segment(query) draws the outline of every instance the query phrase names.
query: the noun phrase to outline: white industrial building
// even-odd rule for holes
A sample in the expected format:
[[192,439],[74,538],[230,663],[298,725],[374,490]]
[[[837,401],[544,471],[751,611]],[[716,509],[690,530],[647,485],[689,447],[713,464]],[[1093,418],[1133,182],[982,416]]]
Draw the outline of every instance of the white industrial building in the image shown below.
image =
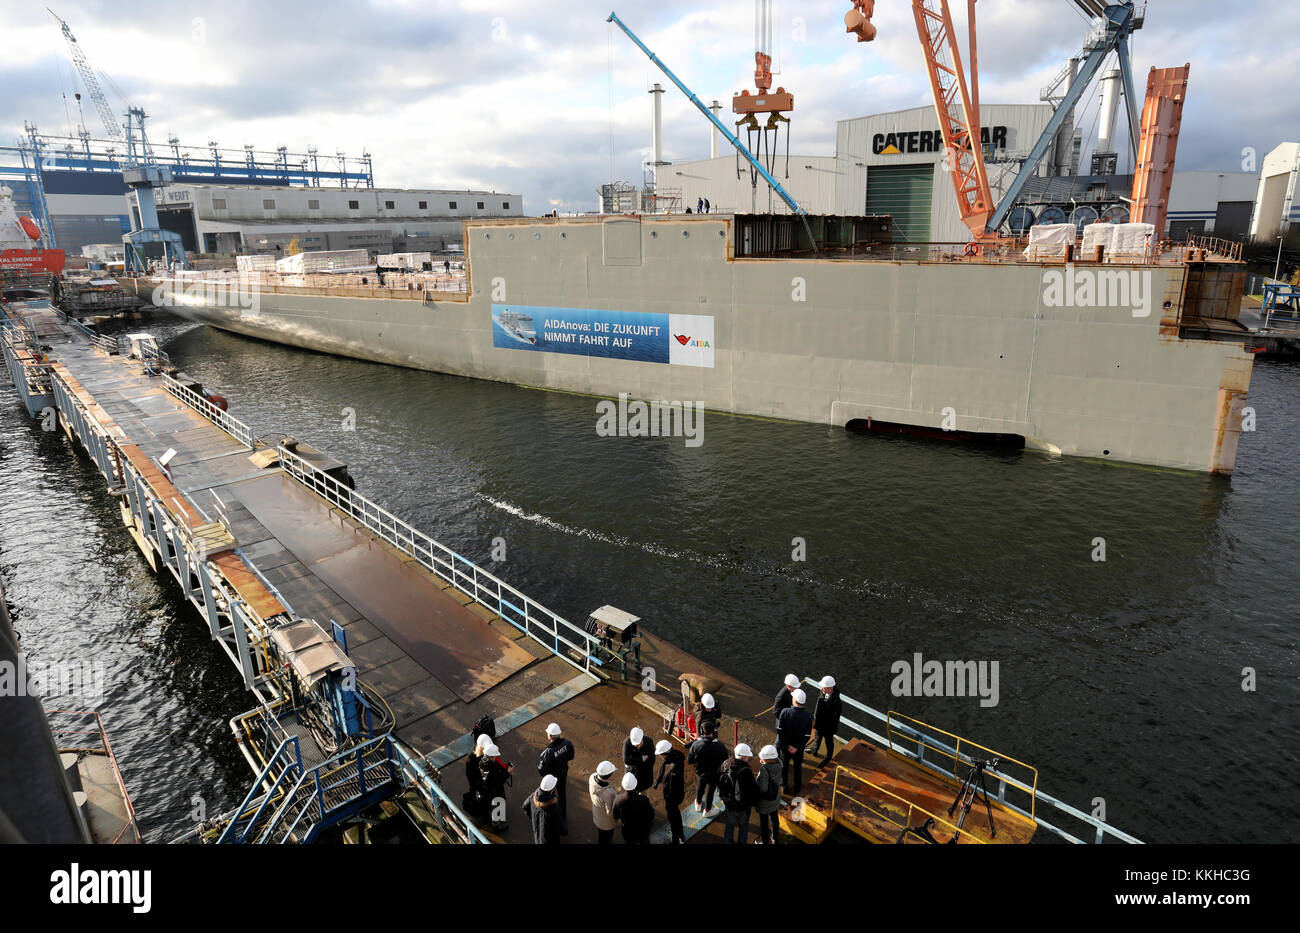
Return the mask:
[[[851,216],[887,214],[893,217],[893,240],[901,242],[965,242],[970,234],[960,217],[951,181],[944,169],[944,149],[933,107],[929,106],[837,121],[837,156],[790,155],[787,174],[784,154],[777,159],[773,174],[808,213]],[[1257,174],[1241,172],[1176,171],[1171,188],[1167,234],[1178,241],[1190,234],[1212,234],[1243,240],[1252,229],[1257,187],[1264,198],[1265,185]],[[1022,195],[1032,220],[1089,222],[1101,216],[1127,220],[1123,199],[1131,193],[1132,175],[1057,175],[1066,167],[1078,169],[1080,136],[1071,128],[1068,143],[1049,153]],[[762,179],[752,187],[749,166],[731,153],[711,159],[667,164],[659,169],[660,186],[681,194],[681,211],[706,197],[715,212],[790,212]],[[1054,112],[1049,104],[981,106],[983,145],[991,191],[995,204],[1006,191]],[[1300,203],[1295,200],[1297,146],[1280,147],[1265,160],[1265,171],[1275,179],[1268,183],[1274,237],[1283,201],[1293,220],[1300,220]]]
[[1263,159],[1255,199],[1255,214],[1250,230],[1251,239],[1273,242],[1279,235],[1300,238],[1300,193],[1297,189],[1300,178],[1300,143],[1293,142],[1280,144]]
[[439,250],[462,240],[462,220],[470,218],[523,216],[523,202],[520,194],[473,190],[250,186],[179,184],[155,191],[161,225],[180,234],[187,250],[204,253],[267,252],[286,249],[294,240],[302,251],[363,248],[384,253],[412,250]]

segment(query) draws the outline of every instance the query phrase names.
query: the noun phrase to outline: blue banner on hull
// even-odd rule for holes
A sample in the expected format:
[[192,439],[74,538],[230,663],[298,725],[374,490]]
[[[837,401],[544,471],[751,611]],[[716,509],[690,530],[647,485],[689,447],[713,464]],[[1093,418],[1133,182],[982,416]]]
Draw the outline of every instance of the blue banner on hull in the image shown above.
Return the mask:
[[707,316],[632,312],[608,310],[493,304],[493,345],[499,348],[578,355],[680,365],[713,367],[713,317]]

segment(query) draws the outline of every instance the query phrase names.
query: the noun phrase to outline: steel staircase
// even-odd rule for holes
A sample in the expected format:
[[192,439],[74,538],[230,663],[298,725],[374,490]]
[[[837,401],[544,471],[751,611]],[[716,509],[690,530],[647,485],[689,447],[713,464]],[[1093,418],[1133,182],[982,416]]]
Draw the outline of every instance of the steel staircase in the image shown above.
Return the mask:
[[311,768],[304,767],[298,739],[292,736],[281,743],[222,832],[218,843],[312,843],[320,832],[399,792],[403,788],[402,767],[390,734],[371,739]]

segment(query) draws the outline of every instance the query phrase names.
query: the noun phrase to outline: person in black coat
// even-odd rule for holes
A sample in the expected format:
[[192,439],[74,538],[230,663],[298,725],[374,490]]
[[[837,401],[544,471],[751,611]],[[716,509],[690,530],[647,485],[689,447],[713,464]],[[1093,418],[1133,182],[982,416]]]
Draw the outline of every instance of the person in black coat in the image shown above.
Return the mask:
[[685,842],[681,811],[681,807],[685,794],[685,757],[682,751],[675,748],[669,740],[662,740],[656,745],[655,754],[662,762],[659,775],[654,784],[655,787],[662,787],[663,797],[672,836],[671,842],[675,844]]
[[842,701],[834,678],[828,674],[819,682],[820,690],[813,716],[814,724],[814,739],[810,751],[815,756],[821,746],[825,742],[825,756],[820,766],[826,767],[835,751],[835,741],[842,713]]
[[649,799],[637,790],[637,779],[631,771],[623,775],[622,784],[623,792],[616,798],[612,811],[614,818],[622,823],[622,834],[626,844],[648,844],[654,820],[654,808]]
[[535,844],[558,844],[560,840],[560,814],[558,800],[555,790],[558,782],[554,775],[548,775],[542,779],[539,789],[524,802],[522,808],[529,818]]
[[506,827],[505,812],[504,804],[498,808],[497,801],[505,802],[505,787],[511,780],[514,768],[513,764],[502,759],[499,747],[494,744],[488,744],[480,760],[481,782],[480,793],[485,802],[493,829],[500,831]]
[[639,727],[633,727],[623,745],[623,758],[626,771],[635,775],[640,789],[649,788],[654,779],[654,767],[655,763],[654,744]]
[[712,732],[716,735],[720,731],[722,710],[715,697],[710,693],[704,693],[693,711],[696,722],[696,731],[698,735],[703,735],[705,722],[712,721],[714,728]]
[[792,705],[793,691],[799,688],[800,682],[798,676],[792,673],[787,675],[784,680],[783,685],[774,698],[773,709],[774,719],[778,721],[781,713]]
[[[803,690],[795,690],[792,695],[793,705],[783,711],[778,721],[778,747],[783,765],[782,772],[782,786],[790,789],[791,796],[798,796],[802,786],[802,767],[805,748],[809,740],[812,727],[812,717],[804,708],[806,696]],[[791,783],[789,772],[792,764],[794,769],[793,783]]]
[[697,778],[696,810],[703,812],[712,811],[720,767],[729,755],[726,745],[717,739],[712,732],[712,723],[707,723],[705,732],[693,743],[688,752],[687,761],[695,767]]
[[545,777],[549,775],[557,778],[556,796],[558,805],[560,829],[562,834],[567,834],[567,774],[569,763],[575,758],[575,750],[573,744],[562,736],[561,726],[553,722],[545,728],[549,743],[540,753],[538,767],[539,776]]

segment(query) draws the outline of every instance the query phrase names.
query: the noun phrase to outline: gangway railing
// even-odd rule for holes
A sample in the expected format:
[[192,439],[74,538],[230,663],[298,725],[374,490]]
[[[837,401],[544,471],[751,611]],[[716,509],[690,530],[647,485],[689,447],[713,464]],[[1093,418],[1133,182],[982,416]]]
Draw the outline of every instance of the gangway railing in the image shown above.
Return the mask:
[[[985,844],[983,840],[944,818],[936,815],[901,796],[869,780],[846,767],[837,766],[832,787],[830,818],[834,820],[837,809],[844,805],[841,800],[865,810],[898,828],[900,836],[909,830],[924,828],[930,820],[951,834],[951,841]],[[861,796],[864,787],[869,789],[870,794],[881,799],[879,804],[875,805]],[[902,821],[886,808],[889,804],[904,814]],[[918,814],[924,818],[919,826],[915,820]],[[841,790],[842,778],[844,785],[851,790]]]
[[[869,720],[874,719],[885,725],[885,735],[845,715],[841,717],[841,725],[872,741],[879,746],[889,749],[950,780],[957,763],[970,767],[976,765],[977,760],[966,752],[935,736],[927,734],[922,728],[905,723],[899,713],[879,711],[840,692],[842,703]],[[1084,844],[1086,840],[1044,818],[1043,811],[1048,811],[1084,824],[1093,834],[1093,843],[1100,844],[1108,838],[1131,844],[1142,844],[1141,840],[1034,787],[1034,808],[1031,812],[1000,795],[999,800],[1002,805],[1033,820],[1042,828],[1071,843]],[[985,773],[992,779],[1022,786],[1025,782],[1015,776],[986,766]],[[891,734],[900,737],[907,735],[921,743],[915,751],[901,746],[891,739]],[[924,757],[927,749],[941,753],[948,761],[943,766]],[[816,688],[819,682],[812,678],[804,678],[804,682]],[[963,748],[974,747],[974,743],[964,743]]]
[[207,418],[237,441],[250,449],[256,448],[256,438],[251,428],[210,401],[179,382],[164,372],[161,377],[165,390],[170,394]]
[[[573,666],[590,674],[593,666],[603,666],[595,651],[599,642],[596,638],[457,553],[421,532],[281,445],[278,449],[282,469],[290,476],[393,546],[412,557],[427,569],[499,616]],[[576,652],[578,660],[568,653]]]

